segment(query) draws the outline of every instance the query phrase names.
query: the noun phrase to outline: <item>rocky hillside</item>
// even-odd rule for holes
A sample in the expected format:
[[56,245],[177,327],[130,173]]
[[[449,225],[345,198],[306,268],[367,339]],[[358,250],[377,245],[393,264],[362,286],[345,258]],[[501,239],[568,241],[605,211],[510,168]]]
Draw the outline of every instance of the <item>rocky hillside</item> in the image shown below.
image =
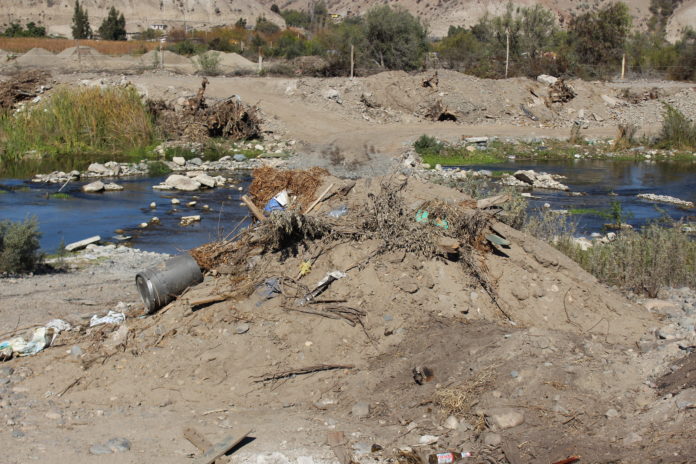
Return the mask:
[[[274,3],[281,8],[306,9],[314,0],[152,0],[132,1],[116,0],[112,3],[125,14],[129,32],[135,32],[152,24],[189,25],[200,27],[235,23],[241,17],[252,23],[262,14],[278,24],[283,25],[283,19],[269,10]],[[439,36],[446,34],[449,25],[470,25],[486,13],[497,14],[503,12],[508,0],[388,0],[390,5],[399,5],[420,16],[428,23],[432,35]],[[3,0],[3,7],[0,12],[0,24],[6,24],[11,21],[39,21],[48,26],[49,33],[69,36],[74,0]],[[515,5],[526,6],[538,3],[557,12],[563,22],[573,13],[581,13],[614,0],[514,0]],[[327,0],[329,12],[343,16],[363,13],[371,7],[382,3],[375,0]],[[668,28],[673,36],[685,25],[692,24],[696,13],[696,0],[684,0],[683,4],[676,10]],[[82,0],[88,11],[94,29],[98,26],[110,5],[100,0]],[[649,8],[650,0],[627,1],[638,26],[642,25],[650,15]]]

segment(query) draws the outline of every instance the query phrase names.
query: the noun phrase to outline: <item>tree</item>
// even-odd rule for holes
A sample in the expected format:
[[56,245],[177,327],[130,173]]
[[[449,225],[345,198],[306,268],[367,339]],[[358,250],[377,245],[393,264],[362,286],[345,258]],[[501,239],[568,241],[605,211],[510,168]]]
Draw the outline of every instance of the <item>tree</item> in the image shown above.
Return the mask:
[[26,29],[19,23],[10,23],[10,24],[1,35],[7,37],[46,37],[46,31],[45,27],[41,26],[37,26],[35,22],[28,22],[26,25]]
[[126,32],[126,22],[123,14],[118,12],[112,5],[107,16],[102,23],[98,30],[100,37],[104,40],[126,40],[127,37]]
[[72,30],[73,38],[78,39],[88,39],[92,37],[92,32],[88,17],[88,12],[81,7],[78,0],[76,0],[72,20]]
[[422,65],[424,55],[427,50],[426,30],[419,20],[406,10],[400,7],[395,8],[385,5],[370,9],[365,17],[365,33],[369,46],[369,55],[381,68],[392,69],[413,70],[417,69]]
[[585,13],[572,21],[570,27],[571,39],[574,44],[575,51],[581,64],[593,66],[598,65],[610,65],[619,61],[624,51],[631,25],[631,18],[627,5],[620,2],[606,6],[598,11]]
[[272,6],[270,8],[271,12],[278,14],[281,14],[280,8],[276,5],[278,4],[272,4]]

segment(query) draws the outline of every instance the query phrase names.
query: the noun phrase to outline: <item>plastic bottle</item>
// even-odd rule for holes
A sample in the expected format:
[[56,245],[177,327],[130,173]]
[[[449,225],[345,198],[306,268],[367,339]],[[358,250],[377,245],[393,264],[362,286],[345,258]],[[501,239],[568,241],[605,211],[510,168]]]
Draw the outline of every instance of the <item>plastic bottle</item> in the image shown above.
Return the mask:
[[462,459],[465,458],[471,457],[471,452],[441,452],[443,453],[432,454],[428,456],[428,460],[429,464],[450,464]]

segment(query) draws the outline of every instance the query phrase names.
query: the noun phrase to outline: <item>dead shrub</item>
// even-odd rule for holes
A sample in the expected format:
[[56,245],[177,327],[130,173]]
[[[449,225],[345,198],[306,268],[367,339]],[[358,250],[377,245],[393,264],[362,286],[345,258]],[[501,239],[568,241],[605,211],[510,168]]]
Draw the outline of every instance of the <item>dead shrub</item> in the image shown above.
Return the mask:
[[614,149],[627,149],[635,145],[635,137],[639,128],[636,125],[628,123],[630,124],[619,124],[618,129],[617,135],[614,141]]
[[315,198],[317,188],[321,185],[323,177],[329,174],[325,169],[315,167],[308,170],[282,170],[269,167],[263,167],[256,169],[252,172],[253,180],[249,188],[249,192],[252,196],[256,205],[262,208],[274,196],[282,190],[286,190],[292,195],[296,195],[299,204],[302,208],[306,208]]

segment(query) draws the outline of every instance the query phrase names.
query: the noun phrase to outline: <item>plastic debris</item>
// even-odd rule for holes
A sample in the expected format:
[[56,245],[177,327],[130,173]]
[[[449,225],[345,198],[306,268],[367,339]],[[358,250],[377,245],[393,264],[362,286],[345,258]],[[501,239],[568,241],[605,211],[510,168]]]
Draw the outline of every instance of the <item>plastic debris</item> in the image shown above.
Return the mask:
[[100,317],[94,314],[90,320],[90,327],[105,324],[120,324],[124,322],[126,318],[125,313],[120,313],[113,311],[109,311],[106,316]]
[[274,211],[281,210],[281,211],[285,209],[289,202],[289,198],[287,190],[283,190],[277,194],[267,202],[266,206],[264,207],[264,211],[269,213]]
[[[421,223],[430,223],[429,215],[429,211],[419,210],[416,213],[416,222]],[[449,224],[446,219],[436,218],[432,223],[438,227],[440,227],[446,230],[449,229]]]
[[338,218],[348,213],[348,209],[346,205],[341,205],[341,206],[333,210],[328,213],[328,216],[335,218]]
[[265,300],[271,299],[277,296],[281,293],[280,283],[278,278],[269,278],[264,281],[259,288],[258,294]]
[[52,344],[55,339],[61,331],[69,330],[71,328],[70,324],[60,319],[53,319],[46,326],[35,329],[32,333],[31,339],[27,341],[22,337],[16,337],[6,341],[0,342],[0,361],[10,360],[14,355],[21,356],[27,356],[36,354]]
[[300,276],[304,276],[306,275],[310,272],[312,268],[312,264],[308,261],[305,261],[300,264],[300,269],[299,274]]

